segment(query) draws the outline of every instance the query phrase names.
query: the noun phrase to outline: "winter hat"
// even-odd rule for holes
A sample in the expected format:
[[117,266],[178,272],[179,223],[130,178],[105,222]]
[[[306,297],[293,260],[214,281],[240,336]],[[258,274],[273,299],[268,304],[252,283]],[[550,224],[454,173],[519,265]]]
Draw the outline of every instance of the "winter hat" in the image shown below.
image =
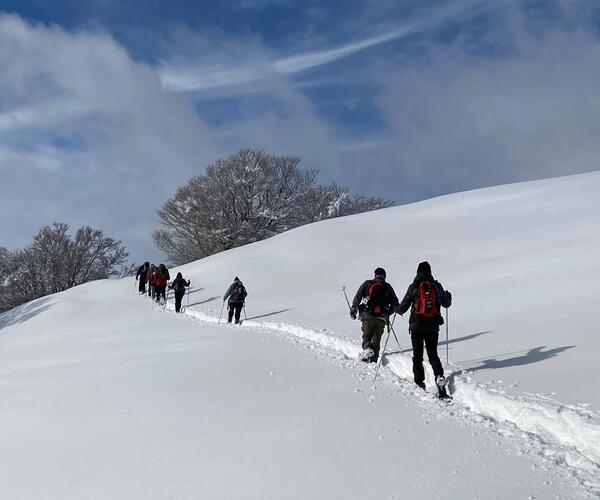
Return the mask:
[[417,270],[417,273],[427,274],[430,275],[431,273],[431,268],[430,264],[426,261],[419,263]]
[[376,276],[382,276],[385,278],[386,276],[386,272],[383,268],[379,267],[375,269],[374,274]]
[[236,276],[235,275],[234,281],[240,281],[238,277]]
[[182,278],[182,276],[181,272],[178,272],[177,274],[177,278]]

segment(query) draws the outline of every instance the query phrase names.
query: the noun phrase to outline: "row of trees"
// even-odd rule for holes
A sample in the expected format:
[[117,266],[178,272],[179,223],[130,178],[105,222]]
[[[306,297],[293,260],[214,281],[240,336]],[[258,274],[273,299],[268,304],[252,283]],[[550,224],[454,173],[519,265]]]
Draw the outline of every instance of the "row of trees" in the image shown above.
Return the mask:
[[120,242],[104,235],[102,231],[86,226],[79,228],[72,237],[69,233],[69,224],[55,223],[42,228],[28,247],[12,252],[0,246],[0,312],[37,298],[64,290],[94,280],[107,278],[126,272],[124,266],[128,253]]
[[302,225],[331,218],[365,212],[390,206],[392,201],[380,198],[350,194],[348,189],[333,183],[326,185],[316,185],[318,170],[300,170],[299,165],[300,161],[298,157],[271,155],[259,150],[246,149],[215,162],[207,167],[205,174],[194,176],[169,199],[158,212],[159,221],[164,228],[153,233],[154,240],[159,249],[165,252],[172,263],[179,265],[236,247],[261,240]]

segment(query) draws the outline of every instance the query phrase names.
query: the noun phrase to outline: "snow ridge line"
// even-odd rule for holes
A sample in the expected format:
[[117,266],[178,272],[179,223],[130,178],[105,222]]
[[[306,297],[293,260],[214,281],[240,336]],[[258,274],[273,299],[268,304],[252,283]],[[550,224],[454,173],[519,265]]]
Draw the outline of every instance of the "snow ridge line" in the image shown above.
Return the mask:
[[[490,388],[473,380],[459,369],[448,376],[449,384],[453,392],[454,401],[471,413],[500,422],[512,424],[524,432],[535,435],[548,445],[559,447],[564,454],[564,460],[568,466],[592,475],[600,474],[600,419],[571,406],[562,404],[547,398],[534,397],[512,396]],[[291,335],[311,342],[331,350],[339,352],[351,359],[357,359],[362,350],[360,344],[349,339],[337,336],[327,330],[319,330],[287,323],[251,321],[243,321],[247,327]],[[385,355],[382,364],[398,377],[412,381],[412,361],[409,356],[399,353]],[[218,318],[204,312],[185,308],[183,313],[203,322],[218,323]],[[434,385],[433,375],[426,365],[426,381],[429,386]],[[600,484],[587,484],[595,489],[600,488]],[[168,310],[174,310],[173,305],[167,304]]]

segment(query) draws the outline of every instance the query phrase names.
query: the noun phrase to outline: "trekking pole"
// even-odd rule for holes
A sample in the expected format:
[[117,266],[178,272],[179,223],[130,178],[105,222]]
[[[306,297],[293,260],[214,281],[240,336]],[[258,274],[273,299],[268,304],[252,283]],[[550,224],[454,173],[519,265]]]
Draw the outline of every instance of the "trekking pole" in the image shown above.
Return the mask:
[[[393,334],[395,338],[401,353],[402,353],[402,349],[397,336],[393,327],[397,313],[394,313],[394,316],[391,323],[390,327]],[[388,322],[389,324],[389,320],[388,318]]]
[[397,336],[393,328],[394,327],[390,325],[391,332],[392,332],[395,338],[399,348],[400,352],[401,355],[402,353],[402,348],[400,344]]
[[218,323],[219,324],[220,324],[224,308],[225,304],[225,300],[224,299],[222,306],[222,307],[219,318]]
[[245,307],[245,303],[244,301],[243,307],[244,317],[244,321],[248,320],[247,319],[246,311]]
[[449,329],[448,322],[448,308],[446,308],[446,350],[447,366],[449,363],[449,348],[448,344],[449,340],[448,329]]
[[388,324],[388,333],[384,345],[383,349],[380,354],[379,359],[374,377],[373,381],[374,383],[377,377],[378,373],[378,372],[382,363],[382,360],[387,346],[391,331],[389,323]]
[[132,295],[135,295],[135,290],[138,283],[137,284],[137,280],[138,279],[134,280],[134,284],[132,292]]
[[347,295],[346,292],[346,287],[344,286],[342,286],[342,290],[346,299],[347,304],[349,308],[349,310],[351,310],[351,306]]

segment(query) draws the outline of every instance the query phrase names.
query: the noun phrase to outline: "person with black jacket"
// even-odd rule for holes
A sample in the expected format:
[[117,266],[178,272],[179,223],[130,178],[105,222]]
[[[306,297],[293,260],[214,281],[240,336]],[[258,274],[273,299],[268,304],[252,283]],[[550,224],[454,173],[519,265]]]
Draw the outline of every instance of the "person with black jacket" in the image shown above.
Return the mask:
[[354,298],[350,311],[351,318],[356,319],[358,313],[362,324],[362,344],[363,352],[360,360],[367,362],[377,362],[379,356],[381,339],[385,328],[389,321],[389,317],[396,309],[398,305],[398,299],[392,286],[386,282],[386,273],[383,268],[379,267],[374,270],[374,279],[365,281],[359,288]]
[[437,352],[437,347],[439,335],[439,327],[445,323],[440,312],[441,307],[447,308],[451,306],[452,296],[450,292],[445,290],[441,284],[433,278],[430,264],[425,261],[418,265],[416,277],[409,287],[403,299],[398,306],[397,312],[402,315],[410,308],[409,328],[413,350],[413,370],[414,380],[417,385],[425,390],[425,373],[423,365],[423,357],[424,345],[432,368],[440,397],[448,397],[445,388],[446,382],[442,365]]
[[235,313],[235,324],[239,324],[242,309],[244,306],[247,295],[247,292],[241,280],[236,276],[224,295],[223,301],[228,300],[228,323],[231,323]]
[[147,275],[149,267],[149,262],[145,262],[142,266],[139,267],[136,276],[136,280],[139,280],[139,294],[146,294],[146,283]]
[[186,281],[183,277],[181,272],[178,272],[176,277],[168,288],[174,289],[175,301],[175,309],[178,314],[181,309],[181,305],[182,299],[185,295],[186,287],[190,287],[190,280]]

